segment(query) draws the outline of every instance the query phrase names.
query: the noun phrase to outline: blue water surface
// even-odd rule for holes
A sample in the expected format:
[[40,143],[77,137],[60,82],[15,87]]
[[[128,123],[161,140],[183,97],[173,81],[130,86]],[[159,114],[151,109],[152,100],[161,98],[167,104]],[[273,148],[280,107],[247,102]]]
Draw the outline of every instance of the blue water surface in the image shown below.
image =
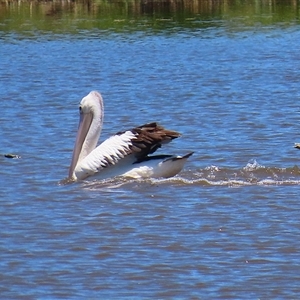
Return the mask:
[[[299,98],[300,64],[299,60],[300,32],[298,26],[284,28],[265,28],[261,30],[231,31],[225,28],[182,30],[170,34],[138,33],[104,33],[96,30],[75,35],[65,34],[55,35],[39,33],[29,38],[14,34],[2,36],[0,50],[0,89],[2,104],[0,135],[1,139],[0,210],[2,229],[0,235],[0,293],[6,299],[149,299],[209,298],[214,299],[266,299],[296,298],[299,293],[299,255],[300,251],[298,215],[299,153],[293,146],[299,137]],[[63,185],[58,183],[67,176],[78,123],[78,103],[90,90],[100,90],[105,101],[105,122],[101,140],[121,130],[154,121],[182,133],[182,137],[167,146],[161,153],[183,154],[194,151],[183,172],[173,179],[163,180],[127,181],[116,179],[106,182],[92,181]],[[18,154],[20,159],[4,158],[7,153]]]

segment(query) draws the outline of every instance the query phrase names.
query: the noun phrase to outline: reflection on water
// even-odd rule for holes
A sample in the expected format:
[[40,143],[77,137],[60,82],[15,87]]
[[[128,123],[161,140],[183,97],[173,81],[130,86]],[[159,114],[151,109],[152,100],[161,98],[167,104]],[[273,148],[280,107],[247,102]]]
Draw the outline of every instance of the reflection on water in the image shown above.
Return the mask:
[[142,31],[147,30],[158,30],[169,29],[173,31],[176,27],[189,28],[203,28],[220,26],[220,20],[223,26],[236,30],[242,30],[248,27],[278,24],[282,26],[299,23],[299,6],[298,1],[291,0],[279,1],[217,1],[188,0],[184,1],[80,1],[30,2],[24,1],[0,2],[0,31],[14,31],[25,34],[31,30],[76,33],[81,30],[88,30],[97,28],[103,30],[109,29],[113,31],[136,30]]

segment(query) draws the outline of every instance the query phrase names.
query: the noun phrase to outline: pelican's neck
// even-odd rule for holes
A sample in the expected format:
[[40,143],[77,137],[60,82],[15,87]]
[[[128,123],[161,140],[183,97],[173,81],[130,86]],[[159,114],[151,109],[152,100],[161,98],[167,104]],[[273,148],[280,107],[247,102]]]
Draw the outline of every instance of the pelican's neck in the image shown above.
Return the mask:
[[77,135],[73,152],[71,164],[69,170],[69,176],[70,178],[74,177],[74,171],[77,165],[94,150],[96,146],[100,136],[102,128],[104,116],[103,103],[102,97],[97,91],[92,91],[87,96],[83,98],[80,104],[80,120]]
[[101,133],[102,127],[102,122],[101,122],[94,117],[93,116],[93,120],[91,124],[90,129],[82,146],[82,149],[79,156],[77,164],[83,159],[87,156],[95,149]]
[[103,123],[104,115],[103,108],[103,104],[102,97],[100,101],[100,98],[98,103],[97,101],[97,105],[93,107],[92,114],[92,121],[90,127],[83,144],[81,152],[79,156],[78,163],[92,152],[96,147],[101,134]]

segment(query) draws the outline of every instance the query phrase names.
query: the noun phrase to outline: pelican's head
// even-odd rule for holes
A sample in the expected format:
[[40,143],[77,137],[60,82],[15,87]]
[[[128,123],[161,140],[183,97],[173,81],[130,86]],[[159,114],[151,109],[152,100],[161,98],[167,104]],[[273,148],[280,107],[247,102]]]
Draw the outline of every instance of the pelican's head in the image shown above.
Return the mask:
[[99,92],[95,91],[91,91],[88,95],[83,98],[82,99],[79,105],[79,108],[80,114],[96,113],[99,112],[100,108],[101,110],[103,105],[103,100],[101,95]]
[[100,93],[96,91],[92,91],[81,100],[79,107],[80,119],[71,163],[69,170],[69,178],[74,178],[74,171],[78,163],[83,159],[95,148],[101,132],[103,121],[104,114],[103,107],[103,101],[102,97]]

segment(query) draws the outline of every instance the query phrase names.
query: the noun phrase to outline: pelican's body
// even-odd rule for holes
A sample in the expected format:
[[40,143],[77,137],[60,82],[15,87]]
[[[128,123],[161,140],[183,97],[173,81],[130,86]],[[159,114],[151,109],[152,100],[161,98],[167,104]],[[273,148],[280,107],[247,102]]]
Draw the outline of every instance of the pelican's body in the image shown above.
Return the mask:
[[189,153],[184,156],[161,155],[153,156],[147,156],[153,153],[164,144],[181,135],[174,131],[167,130],[155,123],[149,123],[124,132],[120,132],[112,136],[96,147],[102,129],[104,114],[103,101],[100,93],[93,91],[81,100],[80,107],[80,121],[69,172],[69,178],[73,180],[83,180],[90,176],[95,175],[102,179],[117,176],[124,176],[134,178],[145,178],[172,177],[181,171],[187,159],[193,153]]

